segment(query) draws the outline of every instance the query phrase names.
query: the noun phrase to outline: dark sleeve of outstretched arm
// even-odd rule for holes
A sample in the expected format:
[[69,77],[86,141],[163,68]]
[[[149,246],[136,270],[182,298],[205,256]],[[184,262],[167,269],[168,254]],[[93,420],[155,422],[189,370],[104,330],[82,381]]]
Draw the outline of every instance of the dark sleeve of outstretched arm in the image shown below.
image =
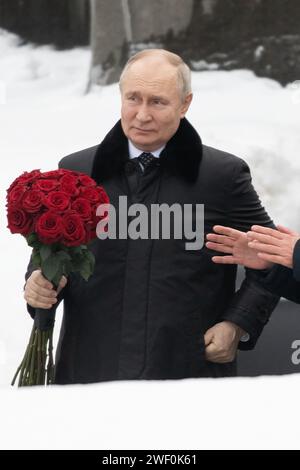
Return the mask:
[[[239,349],[253,349],[265,325],[268,321],[271,314],[278,302],[280,297],[266,288],[262,281],[265,277],[266,273],[258,270],[246,269],[246,276],[239,289],[235,294],[231,303],[223,315],[222,320],[228,320],[238,325],[250,335],[249,341],[239,343]],[[234,170],[228,197],[228,226],[245,232],[249,230],[252,225],[258,225],[275,228],[275,226],[262,205],[256,192],[253,187],[249,167],[243,160],[239,159]]]
[[268,273],[265,277],[263,282],[264,286],[272,292],[296,303],[300,303],[300,240],[298,240],[295,246],[293,257],[293,269],[288,268],[280,265],[275,265]]

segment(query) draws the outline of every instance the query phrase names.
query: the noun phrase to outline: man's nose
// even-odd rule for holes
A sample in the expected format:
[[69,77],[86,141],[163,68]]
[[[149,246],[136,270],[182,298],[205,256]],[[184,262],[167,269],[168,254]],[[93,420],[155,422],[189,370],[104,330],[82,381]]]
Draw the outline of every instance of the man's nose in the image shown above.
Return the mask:
[[152,119],[151,115],[147,106],[140,106],[137,112],[136,117],[140,122],[147,122],[151,120]]

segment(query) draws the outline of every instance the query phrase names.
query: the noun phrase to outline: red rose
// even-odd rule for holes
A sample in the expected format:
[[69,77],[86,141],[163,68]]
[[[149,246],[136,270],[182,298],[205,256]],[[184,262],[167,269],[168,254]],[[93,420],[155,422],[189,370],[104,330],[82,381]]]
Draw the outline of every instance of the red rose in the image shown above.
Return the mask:
[[78,246],[96,237],[96,229],[97,223],[108,214],[101,217],[95,215],[99,204],[109,204],[109,199],[103,188],[97,185],[95,181],[87,175],[73,171],[60,169],[42,173],[38,169],[29,173],[25,172],[13,182],[7,193],[8,221],[8,226],[13,233],[28,234],[32,232],[36,232],[41,242],[47,244],[59,242],[63,243],[67,246]]
[[86,233],[83,222],[81,218],[78,214],[74,212],[75,213],[66,214],[62,219],[62,223],[63,227],[62,231],[63,235],[63,239],[62,243],[67,246],[78,246],[87,242],[87,238]]
[[33,187],[33,188],[47,193],[54,190],[58,188],[59,183],[57,180],[53,179],[40,179],[36,181]]
[[96,186],[96,182],[90,177],[87,175],[80,175],[78,178],[79,181],[81,185],[88,187],[94,187]]
[[18,205],[21,200],[23,196],[26,191],[26,187],[20,184],[18,184],[15,186],[10,190],[8,190],[7,195],[7,201],[9,205]]
[[61,178],[60,183],[60,189],[65,192],[74,196],[76,196],[80,193],[77,187],[78,177],[73,174],[69,173],[67,173]]
[[80,195],[85,198],[89,200],[92,204],[98,204],[103,201],[101,200],[103,199],[107,199],[108,201],[107,195],[105,198],[104,195],[104,191],[99,187],[94,188],[92,187],[81,187],[80,190]]
[[103,216],[96,216],[97,208],[103,204],[109,204],[110,202],[109,198],[105,191],[100,187],[97,187],[98,193],[98,200],[97,202],[93,204],[92,209],[93,214],[95,214],[96,222],[96,223],[103,218],[108,216],[108,212],[106,211],[105,211]]
[[27,183],[32,182],[38,178],[40,177],[41,173],[39,169],[35,170],[30,171],[32,172],[24,172],[19,178],[20,182],[23,184]]
[[83,220],[88,220],[91,216],[92,209],[90,203],[87,199],[79,197],[75,199],[75,200],[72,204],[72,209],[76,211],[80,216]]
[[42,205],[42,199],[43,195],[44,194],[39,191],[32,189],[27,191],[22,200],[22,206],[24,210],[29,213],[35,213],[39,211]]
[[110,202],[109,198],[107,194],[103,188],[102,187],[98,187],[97,189],[99,194],[99,200],[98,202],[102,204],[109,204]]
[[41,178],[46,179],[50,179],[55,178],[53,179],[58,179],[65,175],[67,170],[61,169],[57,169],[59,170],[54,170],[46,172],[41,173]]
[[25,172],[13,181],[13,182],[8,189],[8,191],[9,191],[18,184],[26,185],[27,183],[35,181],[41,174],[40,170],[34,170],[30,172]]
[[[103,205],[101,204],[96,204],[92,206],[92,214],[91,218],[87,221],[86,226],[87,234],[88,232],[89,241],[92,240],[97,237],[96,229],[99,222],[102,220],[104,221],[106,219],[108,222],[109,216],[108,210],[105,210],[101,216],[100,215],[96,215],[97,210],[99,205]],[[103,229],[104,232],[108,231],[108,224],[104,225],[102,225]]]
[[48,194],[48,195],[44,197],[44,205],[50,209],[53,209],[60,212],[67,210],[70,204],[70,196],[64,192],[60,191],[53,191]]
[[73,184],[76,185],[78,181],[78,176],[76,175],[72,172],[66,172],[62,177],[60,181],[62,185],[63,184],[65,183],[69,184]]
[[8,227],[11,233],[18,233],[23,235],[27,235],[32,232],[32,228],[33,224],[32,218],[23,210],[18,208],[13,207],[9,207],[7,215],[8,221]]
[[53,211],[47,211],[40,216],[36,221],[35,230],[38,236],[40,241],[45,244],[51,244],[57,242],[61,239],[62,229],[62,219],[60,215]]

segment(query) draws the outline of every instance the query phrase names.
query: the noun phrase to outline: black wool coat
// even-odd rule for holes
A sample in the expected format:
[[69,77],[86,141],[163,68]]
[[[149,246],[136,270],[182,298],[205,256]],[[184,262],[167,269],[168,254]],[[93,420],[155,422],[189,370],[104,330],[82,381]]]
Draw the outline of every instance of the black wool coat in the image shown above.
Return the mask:
[[[249,270],[239,291],[235,294],[236,266],[215,265],[211,260],[213,253],[205,247],[194,251],[185,250],[185,239],[96,239],[91,246],[96,258],[96,269],[88,282],[73,273],[63,291],[64,312],[56,358],[55,382],[59,384],[88,383],[106,380],[147,379],[175,379],[191,377],[216,377],[235,375],[236,363],[219,364],[208,362],[205,357],[204,333],[222,319],[234,322],[250,334],[250,341],[239,344],[242,349],[252,349],[279,298],[257,283],[259,273]],[[159,164],[146,173],[141,173],[138,165],[129,160],[128,143],[119,121],[100,144],[65,157],[60,162],[59,167],[88,173],[105,188],[113,205],[117,208],[119,196],[127,195],[129,203],[142,203],[149,207],[153,203],[205,204],[205,233],[210,232],[215,224],[227,225],[245,231],[255,224],[274,227],[252,186],[248,165],[243,160],[227,153],[202,145],[200,137],[185,117],[176,132],[160,155]],[[28,309],[34,317],[34,309]]]

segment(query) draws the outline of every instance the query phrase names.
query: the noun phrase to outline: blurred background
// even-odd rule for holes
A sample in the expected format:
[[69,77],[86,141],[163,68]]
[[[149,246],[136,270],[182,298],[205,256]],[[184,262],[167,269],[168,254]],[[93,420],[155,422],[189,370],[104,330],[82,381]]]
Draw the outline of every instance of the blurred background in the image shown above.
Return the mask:
[[[300,2],[296,0],[0,0],[0,105],[1,205],[5,206],[5,191],[13,179],[22,172],[40,168],[44,171],[56,168],[58,160],[67,154],[99,143],[119,118],[120,102],[117,83],[122,68],[129,57],[138,50],[151,47],[166,48],[181,55],[191,68],[194,99],[187,117],[200,134],[204,143],[238,155],[249,163],[255,187],[274,222],[283,224],[300,232],[300,199],[298,193],[300,178]],[[22,237],[12,237],[6,227],[6,217],[3,209],[0,215],[1,278],[3,318],[0,336],[0,383],[7,385],[23,352],[32,322],[26,314],[22,291],[29,250]],[[254,352],[239,353],[239,375],[282,374],[300,371],[300,307],[283,300],[274,313]]]
[[96,83],[107,84],[117,81],[122,67],[132,52],[154,45],[168,49],[180,54],[193,70],[231,70],[241,68],[251,69],[259,76],[274,78],[284,85],[293,81],[296,75],[300,76],[300,33],[299,29],[300,3],[296,0],[155,0],[149,1],[131,0],[0,0],[0,27],[15,33],[22,37],[22,43],[51,44],[60,49],[91,45],[93,54],[93,79]]

